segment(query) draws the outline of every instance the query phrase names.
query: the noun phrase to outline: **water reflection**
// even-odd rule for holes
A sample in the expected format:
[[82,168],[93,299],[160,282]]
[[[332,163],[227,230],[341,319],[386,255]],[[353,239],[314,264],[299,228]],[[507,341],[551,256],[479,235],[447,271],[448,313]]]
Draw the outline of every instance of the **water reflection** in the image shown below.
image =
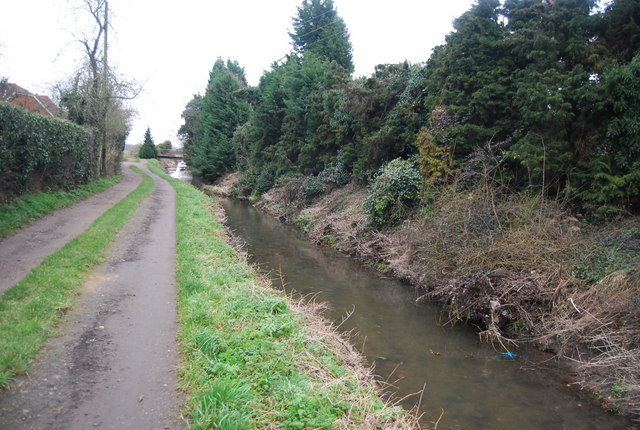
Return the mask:
[[[375,364],[377,373],[396,387],[398,398],[426,389],[422,401],[421,411],[425,413],[425,422],[435,422],[443,409],[445,413],[437,429],[624,429],[628,425],[625,420],[610,415],[581,398],[574,392],[564,388],[559,380],[550,376],[548,357],[534,351],[518,350],[518,360],[507,359],[491,346],[479,343],[477,333],[467,326],[441,326],[444,317],[434,305],[416,304],[414,290],[393,280],[384,278],[355,261],[335,252],[312,245],[297,231],[276,221],[240,201],[224,201],[229,226],[245,241],[252,259],[279,281],[280,271],[285,281],[285,288],[304,294],[321,292],[318,298],[333,307],[328,316],[340,324],[343,317],[353,310],[353,315],[340,327],[357,333],[352,341],[361,348],[369,361]],[[420,397],[414,396],[404,401],[407,407],[414,406]]]

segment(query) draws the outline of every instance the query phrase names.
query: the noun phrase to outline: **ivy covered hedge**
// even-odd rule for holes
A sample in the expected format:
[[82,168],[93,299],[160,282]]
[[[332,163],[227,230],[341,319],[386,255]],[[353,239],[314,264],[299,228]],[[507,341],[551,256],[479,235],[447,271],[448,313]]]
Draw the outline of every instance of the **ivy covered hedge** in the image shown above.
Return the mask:
[[95,141],[91,132],[81,127],[64,120],[46,117],[25,111],[8,103],[0,103],[0,203],[9,201],[13,198],[28,192],[35,192],[45,189],[65,190],[88,182],[96,176],[97,156],[98,152]]

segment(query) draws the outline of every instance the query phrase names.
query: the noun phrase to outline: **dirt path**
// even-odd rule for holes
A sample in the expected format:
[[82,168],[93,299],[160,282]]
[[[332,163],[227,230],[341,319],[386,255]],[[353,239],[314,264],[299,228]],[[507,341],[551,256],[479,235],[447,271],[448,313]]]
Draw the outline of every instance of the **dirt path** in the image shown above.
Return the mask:
[[144,202],[133,218],[119,234],[113,246],[109,261],[97,268],[87,282],[75,308],[69,315],[62,330],[66,335],[52,340],[28,377],[23,379],[9,392],[0,394],[0,429],[176,429],[186,427],[180,416],[181,397],[177,391],[177,363],[175,285],[174,273],[175,257],[175,196],[173,188],[164,180],[154,177],[157,185],[151,197]]
[[123,180],[118,184],[100,193],[86,199],[70,207],[59,210],[40,219],[12,235],[0,241],[0,265],[2,272],[0,279],[0,295],[20,280],[41,263],[42,260],[88,228],[94,220],[117,202],[123,198],[140,183],[141,177],[125,165],[123,169]]

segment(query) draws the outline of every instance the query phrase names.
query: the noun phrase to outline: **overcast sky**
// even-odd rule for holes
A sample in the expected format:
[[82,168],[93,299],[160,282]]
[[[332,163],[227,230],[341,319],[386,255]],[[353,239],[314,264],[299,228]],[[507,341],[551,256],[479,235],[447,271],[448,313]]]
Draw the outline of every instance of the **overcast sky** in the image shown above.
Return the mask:
[[[186,103],[197,93],[204,93],[210,69],[217,57],[236,59],[244,67],[250,84],[257,85],[263,72],[291,49],[288,33],[301,0],[185,0],[175,1],[141,0],[110,0],[113,30],[110,34],[109,62],[125,77],[143,83],[143,92],[131,104],[138,112],[127,143],[133,144],[142,142],[145,129],[150,126],[156,144],[166,140],[177,142],[176,132],[182,123],[181,114]],[[338,13],[346,22],[352,44],[356,76],[369,76],[377,64],[405,61],[425,62],[434,47],[444,42],[444,36],[452,30],[452,20],[470,8],[474,0],[334,0]],[[0,76],[39,94],[49,94],[51,84],[71,74],[83,55],[76,36],[88,27],[81,14],[73,13],[73,5],[79,5],[81,0],[20,0],[4,2],[0,19]]]

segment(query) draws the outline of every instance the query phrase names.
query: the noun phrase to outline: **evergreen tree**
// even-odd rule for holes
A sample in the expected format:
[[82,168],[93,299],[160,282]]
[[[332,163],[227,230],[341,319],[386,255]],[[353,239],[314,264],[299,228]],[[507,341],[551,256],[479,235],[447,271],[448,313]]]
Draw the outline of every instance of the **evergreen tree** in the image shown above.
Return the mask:
[[427,113],[442,108],[449,117],[457,119],[456,123],[452,123],[445,132],[450,137],[456,156],[459,160],[463,159],[476,147],[491,139],[501,140],[507,138],[509,126],[513,117],[512,106],[513,90],[510,61],[505,50],[505,39],[508,34],[500,19],[500,2],[496,0],[480,0],[477,4],[454,21],[454,31],[446,37],[446,44],[436,48],[427,63],[424,83],[427,95]]
[[586,135],[592,133],[593,116],[590,112],[591,106],[585,103],[591,85],[590,72],[586,67],[589,43],[594,31],[595,20],[590,14],[595,2],[591,0],[559,0],[554,2],[512,0],[505,2],[505,13],[509,21],[508,27],[509,33],[508,48],[515,66],[511,72],[517,90],[512,103],[518,116],[512,127],[512,144],[509,154],[516,177],[521,184],[540,185],[548,189],[550,184],[556,192],[562,190],[572,167],[579,162]]
[[184,159],[187,164],[191,164],[190,158],[198,140],[198,134],[202,104],[202,97],[197,93],[187,104],[181,116],[183,118],[184,122],[178,130],[178,135],[183,144],[184,152]]
[[352,138],[345,148],[348,165],[352,165],[355,179],[360,182],[368,182],[381,166],[398,157],[405,157],[416,152],[414,143],[418,130],[424,125],[425,117],[422,107],[423,92],[421,87],[422,73],[420,66],[410,66],[407,62],[399,64],[376,65],[375,72],[371,77],[357,81],[348,88],[344,109],[347,120],[347,135]]
[[578,196],[591,211],[603,216],[617,213],[621,209],[637,213],[640,209],[640,139],[638,131],[640,130],[640,105],[638,101],[640,94],[640,55],[636,55],[632,61],[625,65],[613,64],[605,70],[595,90],[595,108],[597,117],[602,118],[601,122],[603,129],[597,144],[589,154],[588,162],[580,166],[572,175],[578,190]]
[[346,84],[345,76],[341,69],[323,57],[312,53],[308,53],[302,58],[293,57],[289,63],[283,82],[287,110],[283,118],[280,138],[278,142],[279,147],[299,173],[308,174],[317,174],[324,168],[329,159],[337,153],[340,137],[335,135],[335,129],[329,123],[340,97],[334,97],[334,92]]
[[618,62],[622,64],[630,62],[634,56],[640,52],[640,2],[637,0],[614,0],[607,6],[606,13],[604,14],[600,32],[601,44],[610,62]]
[[289,34],[292,39],[295,52],[301,54],[312,52],[340,64],[350,75],[353,71],[352,49],[346,24],[338,15],[332,0],[303,0],[302,4],[298,9],[298,15],[293,20],[293,27],[294,31]]
[[236,63],[232,63],[234,71],[230,70],[220,58],[215,63],[211,72],[206,92],[202,99],[201,104],[200,116],[195,133],[196,139],[187,147],[192,170],[196,175],[207,181],[213,181],[235,167],[235,156],[232,141],[233,135],[237,127],[247,121],[250,111],[250,105],[236,95],[246,81],[242,70]]
[[139,157],[145,159],[157,158],[157,149],[154,143],[151,135],[150,128],[147,128],[144,137],[144,141],[139,151]]

